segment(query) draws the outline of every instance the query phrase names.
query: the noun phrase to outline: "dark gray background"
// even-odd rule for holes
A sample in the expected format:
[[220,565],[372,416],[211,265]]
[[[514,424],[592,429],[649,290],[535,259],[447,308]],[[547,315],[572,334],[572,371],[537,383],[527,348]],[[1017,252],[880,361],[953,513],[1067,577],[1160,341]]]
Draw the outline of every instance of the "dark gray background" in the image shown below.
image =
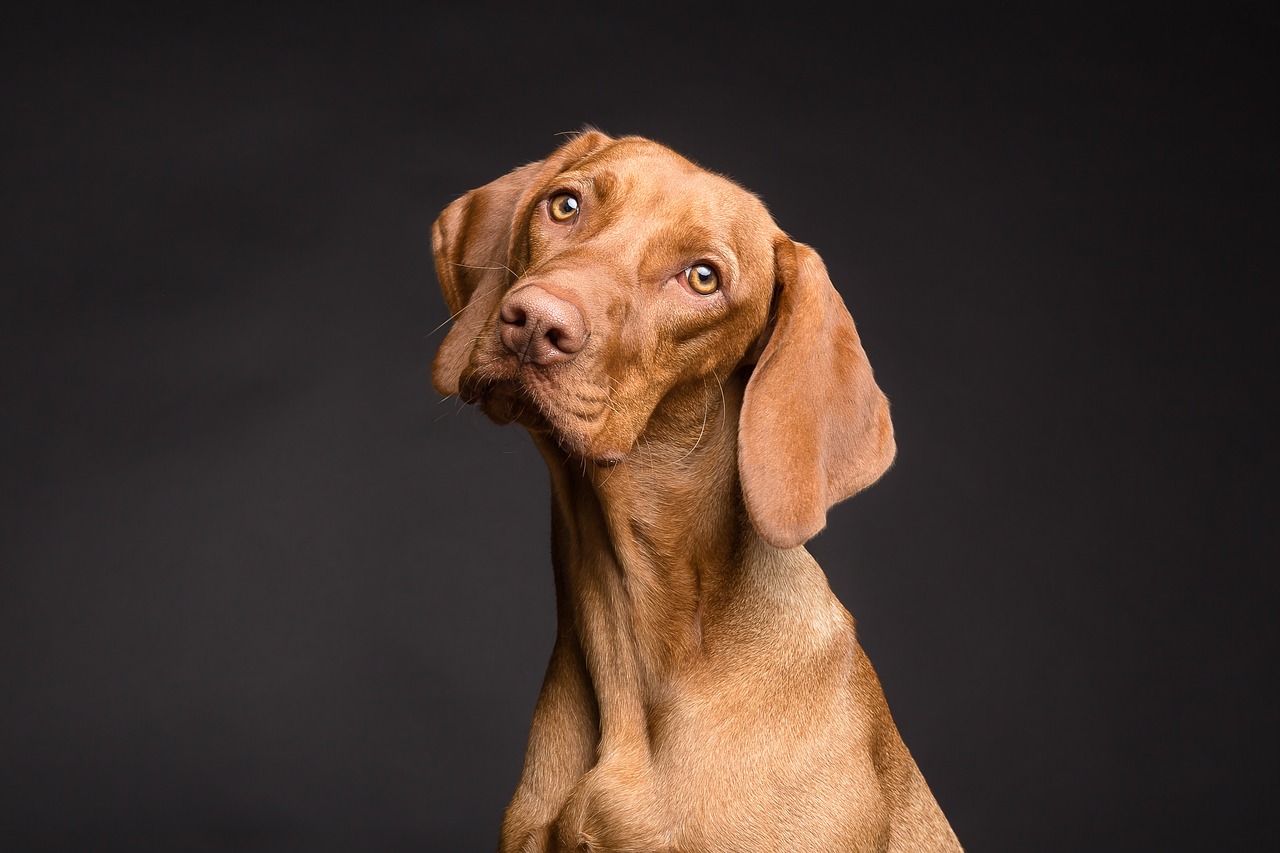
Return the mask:
[[1277,842],[1274,670],[1277,649],[1275,447],[1262,422],[1276,391],[1262,345],[1275,316],[1263,303],[1276,286],[1276,30],[1270,4],[906,5],[814,16],[789,4],[756,14],[740,4],[614,18],[580,2],[514,12],[468,4],[409,12],[330,7],[113,13],[58,6],[3,14],[3,74],[3,479],[0,565],[0,847],[6,850],[489,850],[518,772],[526,727],[553,633],[546,481],[529,439],[434,395],[427,374],[446,314],[430,264],[429,223],[452,198],[546,152],[582,124],[657,138],[761,194],[785,229],[820,250],[852,310],[896,419],[900,459],[879,485],[837,509],[812,547],[857,622],[905,739],[970,851],[1274,849]]

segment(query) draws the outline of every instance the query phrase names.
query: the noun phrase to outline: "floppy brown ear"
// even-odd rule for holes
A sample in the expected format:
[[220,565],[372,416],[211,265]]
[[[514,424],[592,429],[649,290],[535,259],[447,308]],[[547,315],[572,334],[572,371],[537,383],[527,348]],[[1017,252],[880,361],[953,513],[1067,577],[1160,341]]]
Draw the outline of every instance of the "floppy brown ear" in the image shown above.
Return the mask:
[[432,377],[436,390],[443,395],[456,395],[461,373],[466,366],[476,341],[492,318],[500,300],[524,264],[515,256],[531,205],[547,180],[612,141],[608,136],[593,130],[574,136],[544,160],[525,165],[492,182],[457,199],[442,212],[432,226],[432,240],[437,277],[454,322],[433,360]]
[[746,388],[739,426],[739,468],[746,506],[753,525],[765,541],[780,549],[802,545],[824,527],[829,507],[874,483],[892,463],[896,449],[887,399],[875,382],[852,319],[816,251],[781,237],[775,246],[778,284],[776,315],[771,334]]

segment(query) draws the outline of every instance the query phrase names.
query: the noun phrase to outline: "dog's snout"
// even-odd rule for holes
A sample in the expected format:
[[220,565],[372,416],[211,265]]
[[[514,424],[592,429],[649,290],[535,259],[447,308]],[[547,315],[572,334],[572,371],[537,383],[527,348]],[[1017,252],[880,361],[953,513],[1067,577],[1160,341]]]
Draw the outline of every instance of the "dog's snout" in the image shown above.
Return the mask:
[[587,332],[582,314],[576,306],[535,285],[527,285],[512,293],[505,299],[499,312],[500,334],[504,346],[524,363],[530,362],[544,366],[571,360],[586,342]]

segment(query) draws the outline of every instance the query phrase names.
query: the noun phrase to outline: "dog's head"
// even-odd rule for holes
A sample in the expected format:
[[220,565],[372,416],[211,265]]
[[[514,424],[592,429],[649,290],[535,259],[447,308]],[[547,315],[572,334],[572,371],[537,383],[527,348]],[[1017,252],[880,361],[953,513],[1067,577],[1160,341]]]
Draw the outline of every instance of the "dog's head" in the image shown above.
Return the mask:
[[890,465],[895,449],[887,401],[876,385],[850,316],[814,250],[786,237],[757,198],[732,182],[700,168],[662,145],[635,137],[615,139],[594,131],[575,136],[544,160],[526,165],[450,204],[433,225],[433,245],[438,276],[454,322],[433,363],[436,390],[474,403],[499,424],[517,420],[534,432],[547,434],[569,453],[595,465],[615,465],[627,459],[640,438],[663,422],[664,407],[692,388],[714,389],[741,368],[751,370],[738,419],[739,478],[751,520],[765,540],[780,548],[800,545],[824,526],[828,507],[873,483]]

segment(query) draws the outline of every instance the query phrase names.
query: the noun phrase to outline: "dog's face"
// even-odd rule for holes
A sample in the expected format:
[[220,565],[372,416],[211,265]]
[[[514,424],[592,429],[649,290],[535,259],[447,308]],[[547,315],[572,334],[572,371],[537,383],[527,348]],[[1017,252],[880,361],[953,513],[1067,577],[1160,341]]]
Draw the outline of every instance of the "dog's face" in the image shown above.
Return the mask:
[[598,463],[615,463],[628,455],[663,399],[683,385],[712,389],[739,364],[764,329],[775,280],[774,245],[781,233],[757,198],[726,179],[706,171],[664,147],[646,140],[624,139],[603,144],[542,173],[511,215],[512,236],[490,263],[508,266],[519,275],[488,310],[458,376],[458,393],[500,423],[515,420],[536,431],[549,433],[570,453]]
[[895,452],[887,401],[876,385],[850,316],[815,252],[783,234],[757,197],[656,143],[589,132],[573,138],[544,160],[529,164],[453,202],[432,229],[437,272],[455,322],[434,360],[433,377],[437,390],[473,402],[498,423],[518,421],[585,462],[610,466],[626,460],[642,437],[670,436],[687,448],[707,422],[708,402],[739,367],[753,366],[738,409],[726,410],[728,425],[737,417],[737,457],[742,491],[752,521],[767,542],[793,548],[823,527],[827,508],[873,482],[889,465]]

